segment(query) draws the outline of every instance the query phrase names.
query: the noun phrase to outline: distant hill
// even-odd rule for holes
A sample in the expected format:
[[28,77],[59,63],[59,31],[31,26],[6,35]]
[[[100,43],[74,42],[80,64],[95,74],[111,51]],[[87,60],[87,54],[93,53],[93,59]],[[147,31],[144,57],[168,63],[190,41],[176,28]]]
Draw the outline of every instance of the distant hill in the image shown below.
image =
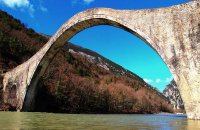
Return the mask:
[[[67,45],[63,46],[49,66],[42,78],[40,79],[35,111],[55,112],[76,113],[157,113],[163,111],[172,112],[171,106],[166,102],[166,98],[154,88],[144,82],[142,78],[98,54],[92,51],[70,43]],[[3,73],[13,68],[22,63],[32,56],[36,52],[48,41],[49,36],[37,33],[32,29],[28,29],[22,23],[6,13],[7,12],[0,11],[0,72]],[[4,104],[1,99],[0,105],[2,110],[15,110],[12,105]],[[0,94],[2,94],[2,85],[0,85]]]
[[70,53],[75,53],[81,55],[85,57],[90,61],[97,64],[99,66],[103,67],[103,68],[111,71],[117,74],[121,74],[120,75],[132,78],[139,79],[137,80],[142,81],[144,80],[137,75],[128,70],[117,64],[111,61],[95,52],[77,45],[70,43],[67,44],[69,45],[63,47],[68,50],[69,50]]
[[174,80],[172,80],[166,87],[163,91],[163,95],[166,96],[169,102],[170,103],[172,104],[174,109],[180,109],[184,110],[184,106],[180,93]]

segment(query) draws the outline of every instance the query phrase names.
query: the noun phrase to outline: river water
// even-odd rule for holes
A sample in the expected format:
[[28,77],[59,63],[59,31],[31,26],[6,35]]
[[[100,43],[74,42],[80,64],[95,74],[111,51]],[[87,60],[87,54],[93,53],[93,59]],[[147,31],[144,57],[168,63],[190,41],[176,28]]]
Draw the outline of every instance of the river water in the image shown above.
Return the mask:
[[183,115],[168,115],[164,114],[164,115],[159,114],[152,115],[144,114],[146,115],[138,114],[66,114],[44,113],[33,113],[13,112],[0,112],[0,130],[6,129],[13,130],[32,129],[36,130],[43,129],[61,130],[65,129],[74,130],[101,130],[133,130],[142,129],[140,130],[148,129],[153,130],[157,129],[168,130],[200,130],[200,121],[189,120]]

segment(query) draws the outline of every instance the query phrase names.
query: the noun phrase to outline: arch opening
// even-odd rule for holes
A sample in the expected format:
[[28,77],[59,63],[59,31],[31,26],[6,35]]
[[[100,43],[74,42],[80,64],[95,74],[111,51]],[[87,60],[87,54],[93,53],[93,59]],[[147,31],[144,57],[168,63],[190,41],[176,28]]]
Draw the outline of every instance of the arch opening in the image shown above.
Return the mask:
[[[71,39],[70,38],[70,43],[80,46],[84,48],[89,49],[96,52],[101,55],[129,70],[146,80],[150,84],[154,87],[158,87],[156,83],[163,83],[162,87],[157,89],[159,89],[161,93],[162,92],[165,86],[169,84],[169,83],[173,78],[169,69],[165,62],[162,59],[158,53],[150,46],[141,39],[133,34],[118,28],[108,25],[101,25],[93,27],[87,29],[82,32],[78,33],[76,36]],[[147,73],[144,72],[147,71]]]
[[[30,84],[27,89],[27,92],[24,99],[22,111],[32,111],[34,107],[35,100],[35,96],[37,93],[37,89],[38,82],[46,70],[49,64],[52,60],[55,55],[59,50],[61,46],[62,46],[74,36],[78,33],[87,28],[99,25],[108,25],[123,29],[124,30],[129,32],[137,36],[142,39],[159,54],[165,63],[167,63],[167,59],[164,54],[161,53],[162,51],[156,43],[148,36],[138,29],[136,28],[132,25],[128,23],[124,23],[124,21],[113,16],[105,15],[93,15],[95,14],[83,18],[81,17],[77,19],[76,17],[80,15],[75,16],[63,25],[58,31],[49,41],[41,50],[44,48],[48,48],[45,53],[35,71],[30,79]],[[171,71],[171,66],[168,66]]]
[[[115,45],[115,46],[122,46],[123,45],[118,42],[117,44],[116,41],[118,41],[120,39],[116,37],[119,37],[116,35],[113,37],[117,39],[115,41],[111,41],[108,43],[108,40],[112,40],[112,39],[107,39],[107,37],[104,36],[109,35],[109,33],[104,33],[110,30],[112,33],[116,33],[117,30],[119,32],[121,33],[117,35],[121,36],[121,39],[127,39],[128,37],[132,37],[132,34],[129,34],[126,32],[122,30],[117,28],[109,26],[103,26],[102,28],[101,26],[95,26],[94,28],[89,28],[89,30],[86,31],[88,31],[93,34],[89,35],[89,33],[85,33],[86,30],[78,34],[79,36],[77,37],[77,35],[70,40],[71,43],[67,43],[70,44],[69,46],[71,47],[67,47],[63,49],[64,50],[63,52],[68,53],[68,51],[64,49],[70,49],[70,56],[65,56],[68,57],[67,59],[67,62],[72,62],[72,66],[75,65],[73,64],[74,55],[75,55],[76,60],[80,61],[83,61],[79,59],[79,51],[81,52],[80,48],[78,48],[78,46],[71,44],[71,43],[81,43],[81,41],[84,41],[86,43],[83,45],[83,43],[81,47],[82,49],[86,51],[83,51],[83,53],[80,53],[83,54],[83,58],[85,56],[87,57],[86,55],[94,56],[95,54],[93,52],[87,53],[87,51],[90,51],[90,50],[86,50],[85,46],[87,43],[90,44],[89,42],[91,42],[91,44],[101,44],[97,48],[105,49],[105,47],[111,47]],[[62,91],[67,91],[68,93],[65,94],[68,95],[68,97],[72,98],[73,101],[73,94],[70,96],[70,94],[69,93],[74,93],[68,87],[72,87],[74,90],[79,91],[79,88],[75,87],[75,85],[80,85],[81,88],[81,84],[76,84],[74,83],[75,81],[73,80],[78,77],[78,76],[77,77],[72,74],[72,77],[71,74],[72,72],[69,69],[65,70],[68,67],[68,68],[71,68],[67,63],[66,68],[63,68],[64,66],[59,64],[58,62],[61,60],[58,60],[59,58],[63,56],[59,53],[59,54],[56,54],[60,56],[57,56],[53,59],[56,60],[56,62],[54,60],[53,63],[50,64],[51,67],[48,67],[47,72],[45,73],[45,77],[49,75],[47,73],[52,73],[52,71],[55,72],[53,74],[55,74],[56,75],[56,77],[61,77],[57,79],[62,79],[62,80],[59,80],[59,83],[57,85],[62,88]],[[146,46],[150,46],[145,44],[142,40],[139,40],[139,43],[135,43],[135,42],[137,42],[139,38],[137,38],[137,41],[134,42],[134,41],[131,42],[124,41],[124,42],[128,42],[123,44],[128,48],[133,48],[136,47],[137,49],[142,49],[142,48],[138,48],[138,46],[144,46],[144,49]],[[92,72],[89,72],[87,70],[88,69],[87,67],[83,67],[81,69],[79,68],[80,66],[77,66],[77,69],[78,71],[76,71],[73,69],[72,70],[75,71],[74,73],[78,73],[78,75],[88,78],[88,77],[92,77],[90,74],[91,74]],[[44,107],[42,108],[43,110],[40,109],[41,106],[41,104],[44,104],[45,102],[44,99],[39,96],[39,99],[36,99],[36,111],[46,111],[44,110]],[[74,112],[77,113],[81,111],[83,109],[84,104],[80,105],[81,103],[77,100],[77,104],[80,104],[76,106],[81,106],[80,108],[83,108],[79,111],[79,109],[73,106],[71,106],[71,109],[68,110],[66,110],[67,112]],[[138,55],[140,55],[140,53],[145,53],[145,55],[148,55],[148,57],[150,57],[149,53],[154,52],[155,53],[155,51],[153,50],[150,47],[143,52],[139,51]],[[50,70],[50,68],[55,69],[55,68],[53,68],[53,65],[55,66],[60,66],[60,69],[65,69],[61,71],[61,70],[59,71],[59,74],[56,73],[56,71],[53,70]],[[60,99],[65,99],[67,103],[68,104],[72,105],[72,101],[69,101],[69,99],[64,96]],[[86,40],[87,38],[84,38],[85,36],[89,36],[90,37],[90,39],[95,39],[95,41],[99,41],[97,43],[91,42],[92,40]],[[86,85],[84,87],[89,87],[89,89],[91,84],[90,83],[88,80],[85,80],[85,82],[87,82],[87,84],[90,84],[89,86]],[[118,55],[116,54],[118,52],[114,51],[114,52],[111,51],[110,53],[114,55]],[[127,93],[124,94],[124,101],[125,99],[127,100],[125,97],[129,97],[128,95],[126,95]],[[95,39],[94,36],[99,35],[100,38]],[[93,95],[92,94],[88,94],[88,97],[91,97],[92,99]],[[38,102],[43,99],[43,103],[39,103],[38,105],[37,102]],[[79,40],[73,40],[73,39],[82,39],[80,42],[78,42]],[[135,57],[136,55],[134,55],[132,56],[132,61]],[[55,112],[56,110],[58,110],[59,108],[55,108],[55,110],[51,110]],[[157,55],[157,54],[154,54],[154,57],[152,55],[151,58],[155,58],[155,55]],[[47,104],[49,107],[45,106],[46,108],[50,108],[50,105],[49,104]],[[97,30],[104,30],[102,31],[103,33],[100,32],[100,33]],[[134,44],[135,43],[136,45],[133,46],[130,46],[130,44]],[[148,62],[145,63],[142,63],[143,65],[147,65]],[[130,54],[134,53],[132,51],[134,51],[132,49],[130,51],[131,53]],[[81,90],[81,91],[85,91],[89,93],[87,89],[86,90]],[[70,73],[65,75],[65,74],[60,74],[60,73]],[[109,58],[106,55],[104,55],[105,58]],[[127,55],[121,57],[121,58],[125,58]],[[73,85],[64,85],[68,83]],[[107,41],[106,45],[102,44]],[[156,58],[161,59],[158,55]],[[50,82],[55,85],[51,80],[50,81],[48,80]],[[170,81],[167,82],[166,85],[169,84]],[[110,77],[105,74],[105,77]],[[78,81],[78,79],[77,79],[77,82],[81,82],[82,83],[82,81]],[[61,90],[59,90],[59,93],[62,93]],[[44,96],[44,94],[40,93],[39,95],[43,95]],[[108,44],[112,44],[112,46],[109,46]],[[94,82],[97,82],[97,80],[95,79]],[[121,49],[125,49],[125,48],[121,47]],[[86,64],[88,64],[87,61],[85,61]],[[152,64],[152,62],[149,62],[149,64]],[[68,79],[71,76],[72,79]],[[155,79],[154,83],[159,81],[156,81]],[[116,84],[117,87],[121,87]],[[94,103],[94,107],[96,105],[96,103]],[[85,105],[85,108],[89,109]],[[89,69],[89,71],[91,71],[92,69]],[[61,78],[66,76],[66,78]],[[167,81],[162,81],[163,83]],[[133,37],[132,41],[135,37]],[[112,43],[116,43],[116,44],[112,44]],[[116,47],[112,47],[116,49]],[[86,58],[86,60],[90,60]],[[102,79],[102,81],[106,79]],[[130,93],[130,95],[134,93]],[[124,107],[124,109],[128,109]],[[74,109],[74,111],[72,111],[72,109]],[[100,111],[99,109],[95,108]],[[126,45],[129,45],[129,46],[126,46]],[[87,49],[89,46],[87,46]],[[90,48],[91,50],[94,50]],[[110,51],[109,49],[107,51]],[[98,63],[98,60],[96,64]],[[111,78],[111,80],[114,80]],[[72,81],[69,81],[69,80],[72,80]],[[127,83],[129,80],[127,80]],[[44,91],[42,88],[42,91]],[[48,90],[45,90],[45,91],[48,91]],[[95,90],[95,91],[98,91],[98,90]],[[85,95],[82,95],[84,97]],[[65,102],[62,100],[62,102]],[[62,104],[65,104],[65,103],[62,103]],[[66,108],[69,108],[69,107],[66,107]],[[94,111],[94,109],[91,109]],[[129,61],[131,60],[130,58]],[[95,84],[94,86],[97,85]],[[84,36],[83,34],[85,34]],[[103,41],[102,39],[104,39]],[[78,44],[79,46],[80,44]],[[84,47],[83,49],[82,47]],[[119,49],[118,47],[117,49]],[[126,49],[125,51],[127,51]],[[112,61],[114,60],[112,59]],[[143,58],[142,60],[144,60]],[[154,64],[155,62],[153,62]],[[134,64],[133,62],[132,64]],[[64,81],[66,81],[65,83]],[[112,81],[110,81],[111,83]],[[160,80],[159,82],[161,82]],[[110,85],[111,87],[113,87]],[[154,86],[153,84],[152,86]],[[76,90],[77,88],[78,90]],[[65,92],[63,92],[63,93],[65,93]],[[88,105],[90,102],[88,101],[89,102]],[[124,103],[126,103],[126,101]],[[74,103],[75,105],[76,103]],[[39,106],[38,108],[37,106]],[[117,109],[119,109],[118,107]],[[151,111],[150,109],[149,111]],[[107,36],[110,37],[110,36]],[[138,46],[135,46],[138,45]],[[149,52],[150,49],[150,52]],[[101,53],[98,53],[101,54]],[[91,54],[94,54],[94,55]],[[162,78],[161,79],[163,80]],[[48,82],[45,82],[48,83]],[[50,83],[49,83],[50,86]],[[57,93],[57,92],[54,92]],[[76,93],[75,93],[76,96]],[[61,94],[64,95],[64,94]],[[96,94],[99,95],[99,94]],[[146,108],[147,111],[147,108]],[[105,109],[104,112],[105,112]],[[163,65],[163,63],[162,64]],[[135,72],[133,71],[135,73]]]

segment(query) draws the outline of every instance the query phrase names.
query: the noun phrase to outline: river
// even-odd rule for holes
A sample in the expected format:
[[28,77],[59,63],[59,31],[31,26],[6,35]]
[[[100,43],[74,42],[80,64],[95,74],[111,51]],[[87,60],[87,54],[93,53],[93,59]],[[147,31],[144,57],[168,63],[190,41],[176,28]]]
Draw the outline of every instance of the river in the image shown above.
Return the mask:
[[95,130],[111,130],[109,129],[118,130],[129,130],[142,129],[140,130],[148,129],[153,130],[157,129],[175,130],[200,130],[200,121],[189,120],[183,115],[178,115],[168,114],[170,115],[162,114],[152,114],[154,115],[148,114],[110,114],[66,114],[44,113],[36,113],[14,112],[0,112],[0,130],[6,129],[13,130],[29,129],[33,130],[44,129],[61,130],[66,129],[73,130],[86,130],[90,129]]

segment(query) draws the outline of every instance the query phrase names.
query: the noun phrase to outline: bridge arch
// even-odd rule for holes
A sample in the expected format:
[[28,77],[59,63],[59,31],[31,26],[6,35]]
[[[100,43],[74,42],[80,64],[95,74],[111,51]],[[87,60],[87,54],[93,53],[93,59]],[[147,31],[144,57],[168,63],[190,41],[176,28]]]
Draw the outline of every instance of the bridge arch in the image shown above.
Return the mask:
[[170,70],[178,86],[185,105],[186,111],[189,118],[200,119],[200,98],[199,96],[200,88],[197,87],[200,86],[199,78],[200,76],[200,63],[198,62],[200,53],[199,35],[200,29],[200,7],[199,9],[200,1],[198,0],[183,4],[166,8],[143,10],[117,10],[105,8],[97,8],[84,11],[74,16],[64,24],[62,26],[57,32],[38,52],[27,61],[11,71],[7,72],[4,76],[3,85],[4,83],[4,102],[9,103],[9,98],[8,91],[14,84],[17,92],[16,97],[17,106],[16,104],[17,110],[31,111],[34,103],[34,97],[37,91],[37,84],[40,78],[44,73],[48,65],[55,55],[59,48],[79,32],[87,28],[98,25],[109,25],[121,28],[141,38],[155,50],[159,54]]
[[142,39],[158,53],[164,61],[166,63],[167,60],[164,54],[162,54],[162,49],[160,49],[156,42],[152,40],[149,36],[138,29],[130,23],[125,21],[122,19],[116,17],[111,15],[110,12],[112,12],[112,9],[104,8],[95,8],[97,9],[93,9],[87,10],[76,15],[70,19],[70,20],[63,24],[63,25],[58,31],[50,40],[45,46],[49,44],[49,48],[47,49],[45,54],[39,62],[39,63],[32,76],[30,80],[30,85],[28,88],[27,92],[22,109],[26,111],[31,111],[34,107],[34,101],[35,97],[33,97],[37,94],[32,94],[37,92],[37,85],[38,81],[42,75],[43,75],[49,64],[58,50],[59,50],[60,46],[62,46],[74,36],[81,31],[88,28],[99,25],[108,25],[117,27],[127,31],[137,36]]

